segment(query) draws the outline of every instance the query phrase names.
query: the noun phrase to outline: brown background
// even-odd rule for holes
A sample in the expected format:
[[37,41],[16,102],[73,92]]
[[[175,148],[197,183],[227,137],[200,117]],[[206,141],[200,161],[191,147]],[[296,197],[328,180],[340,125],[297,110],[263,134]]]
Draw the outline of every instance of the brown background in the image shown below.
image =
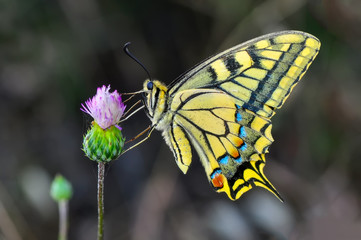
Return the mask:
[[[361,27],[361,2],[357,0],[251,0],[235,1],[200,0],[144,1],[49,0],[2,1],[0,7],[0,239],[57,239],[57,206],[49,196],[49,186],[56,173],[61,173],[73,183],[74,195],[70,203],[70,239],[96,239],[96,164],[85,158],[81,148],[82,137],[90,121],[79,109],[80,104],[96,93],[96,87],[106,84],[121,92],[139,91],[147,74],[121,51],[125,42],[132,41],[131,50],[147,67],[153,77],[169,83],[180,74],[208,56],[251,38],[271,32],[289,29],[306,31],[318,37],[322,43],[320,54],[284,106],[273,119],[273,135],[276,141],[271,147],[265,172],[285,199],[283,204],[265,190],[257,188],[235,202],[228,200],[226,195],[214,193],[196,157],[188,173],[184,175],[178,170],[171,153],[158,132],[154,132],[150,140],[123,156],[107,168],[105,187],[105,239],[177,239],[181,240],[228,239],[361,239],[360,203],[361,139]],[[140,112],[123,125],[124,133],[129,139],[151,124],[144,112]]]

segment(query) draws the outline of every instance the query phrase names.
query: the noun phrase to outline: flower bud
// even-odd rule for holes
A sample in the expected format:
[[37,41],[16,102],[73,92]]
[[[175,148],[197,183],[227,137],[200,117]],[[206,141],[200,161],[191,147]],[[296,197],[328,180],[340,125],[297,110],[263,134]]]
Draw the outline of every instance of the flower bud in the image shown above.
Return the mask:
[[71,183],[65,179],[62,175],[58,174],[57,174],[53,181],[51,185],[50,194],[53,199],[58,202],[62,200],[69,200],[71,197],[73,192]]

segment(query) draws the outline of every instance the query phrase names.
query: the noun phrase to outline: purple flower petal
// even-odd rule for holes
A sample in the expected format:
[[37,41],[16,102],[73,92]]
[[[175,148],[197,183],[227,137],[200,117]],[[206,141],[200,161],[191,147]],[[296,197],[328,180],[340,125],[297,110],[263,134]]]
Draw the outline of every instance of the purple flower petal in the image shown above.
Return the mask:
[[94,120],[101,128],[105,129],[113,125],[117,124],[124,113],[126,107],[122,101],[121,96],[116,90],[110,94],[110,84],[109,87],[103,86],[97,89],[96,95],[92,98],[87,100],[85,104],[81,104],[81,110],[86,113],[92,116]]

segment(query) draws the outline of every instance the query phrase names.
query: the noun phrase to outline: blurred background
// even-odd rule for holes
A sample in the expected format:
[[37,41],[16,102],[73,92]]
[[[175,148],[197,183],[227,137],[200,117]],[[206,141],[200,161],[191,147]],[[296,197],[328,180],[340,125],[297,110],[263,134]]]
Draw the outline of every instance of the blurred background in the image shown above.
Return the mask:
[[[105,185],[105,239],[174,239],[178,240],[229,239],[255,240],[262,239],[361,239],[361,63],[361,1],[355,0],[161,0],[150,1],[144,0],[121,1],[111,0],[26,0],[0,0],[0,239],[56,239],[58,228],[57,204],[49,197],[50,184],[56,173],[62,173],[74,186],[74,195],[70,202],[70,228],[69,239],[95,239],[97,227],[96,186],[96,164],[85,157],[81,149],[82,138],[89,124],[89,119],[79,110],[80,104],[95,94],[97,87],[106,84],[122,93],[140,90],[146,74],[139,66],[122,52],[122,46],[129,41],[133,42],[129,49],[147,66],[153,78],[169,83],[179,75],[208,56],[257,36],[271,32],[290,29],[306,31],[318,37],[322,43],[320,54],[284,106],[273,119],[273,134],[275,141],[271,147],[265,173],[286,201],[282,203],[271,194],[260,188],[254,189],[235,202],[230,201],[225,194],[216,194],[210,186],[197,156],[186,176],[182,174],[159,132],[154,132],[147,142],[127,153],[107,167]],[[142,110],[121,126],[129,140],[151,123]]]

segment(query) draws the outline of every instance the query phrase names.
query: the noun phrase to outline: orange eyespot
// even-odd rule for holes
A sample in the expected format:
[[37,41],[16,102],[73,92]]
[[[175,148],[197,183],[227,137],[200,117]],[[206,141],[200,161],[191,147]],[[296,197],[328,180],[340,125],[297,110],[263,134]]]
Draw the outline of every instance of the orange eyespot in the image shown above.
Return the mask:
[[218,173],[215,173],[215,174],[212,180],[212,183],[215,188],[222,188],[223,186],[223,175]]
[[230,155],[234,158],[238,158],[239,157],[239,153],[237,149],[233,149],[230,153]]
[[235,143],[236,147],[240,147],[243,143],[244,142],[241,138],[236,138],[234,141],[234,145]]

